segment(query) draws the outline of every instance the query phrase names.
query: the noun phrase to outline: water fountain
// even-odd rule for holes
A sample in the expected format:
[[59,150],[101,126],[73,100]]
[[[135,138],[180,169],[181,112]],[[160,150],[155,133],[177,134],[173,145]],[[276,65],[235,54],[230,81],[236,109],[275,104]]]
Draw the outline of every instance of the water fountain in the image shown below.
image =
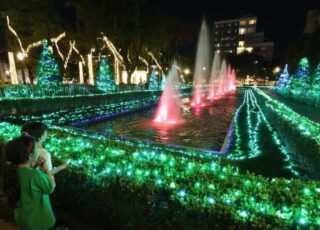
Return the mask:
[[223,60],[221,66],[219,78],[218,93],[216,94],[221,95],[222,95],[226,92],[226,88],[227,72],[227,65],[225,60]]
[[203,19],[203,21],[201,27],[198,41],[196,57],[196,61],[194,75],[194,80],[195,88],[193,94],[193,96],[191,102],[191,106],[194,107],[201,107],[205,105],[203,101],[202,94],[202,87],[206,82],[209,70],[210,51],[209,46],[210,48],[209,38],[209,34],[206,23]]
[[208,93],[207,99],[212,100],[214,99],[217,90],[217,86],[218,82],[217,82],[219,78],[220,66],[221,65],[220,54],[219,52],[215,52],[215,53],[212,65],[211,72],[211,78],[209,82],[210,83],[210,87]]
[[236,90],[236,77],[235,70],[233,69],[231,69],[231,73],[229,83],[229,90],[231,91]]
[[163,124],[176,124],[181,122],[180,96],[180,92],[179,87],[177,87],[179,82],[178,77],[178,71],[174,64],[173,64],[169,72],[168,78],[166,80],[165,86],[158,106],[157,108],[155,117],[153,121],[156,123]]

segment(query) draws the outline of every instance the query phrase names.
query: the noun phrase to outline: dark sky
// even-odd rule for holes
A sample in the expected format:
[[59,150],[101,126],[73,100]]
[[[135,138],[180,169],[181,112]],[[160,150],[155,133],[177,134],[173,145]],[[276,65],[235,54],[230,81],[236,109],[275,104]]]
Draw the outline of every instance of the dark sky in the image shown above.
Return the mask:
[[[204,15],[205,15],[209,24],[216,20],[222,20],[236,18],[240,17],[242,15],[247,15],[258,16],[258,32],[264,32],[267,39],[275,43],[274,52],[275,58],[282,62],[286,61],[285,59],[288,43],[293,40],[302,33],[305,25],[307,12],[310,9],[320,9],[320,0],[289,0],[268,1],[258,0],[254,1],[208,0],[157,0],[162,8],[168,10],[172,14],[183,17],[191,22],[200,23]],[[293,3],[287,3],[290,1]]]

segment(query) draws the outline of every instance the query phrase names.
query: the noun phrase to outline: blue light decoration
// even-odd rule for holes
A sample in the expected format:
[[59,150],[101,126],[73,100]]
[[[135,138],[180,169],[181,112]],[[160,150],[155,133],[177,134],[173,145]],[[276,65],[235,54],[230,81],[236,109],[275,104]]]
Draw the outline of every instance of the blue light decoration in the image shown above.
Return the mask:
[[308,59],[305,57],[304,57],[300,59],[298,66],[296,70],[296,73],[291,77],[290,82],[289,84],[291,88],[307,88],[310,82],[310,65]]
[[287,63],[284,69],[279,78],[278,85],[276,86],[281,87],[287,87],[288,85],[288,83],[290,75],[288,72],[287,67],[288,69],[288,67]]
[[158,83],[157,74],[156,76],[156,71],[152,70],[151,77],[150,75],[149,89],[152,90],[158,90],[159,85]]
[[166,77],[165,74],[162,74],[161,82],[160,86],[161,90],[163,90],[165,86],[166,81]]
[[102,91],[105,92],[110,92],[114,91],[116,87],[114,79],[114,77],[112,74],[110,67],[110,65],[106,59],[102,59],[100,63],[98,73],[96,79],[96,85],[97,89]]
[[320,63],[319,63],[313,72],[312,77],[312,85],[313,89],[315,89],[318,91],[316,92],[320,94]]
[[58,65],[50,48],[49,48],[47,40],[43,40],[43,48],[41,53],[37,71],[38,75],[37,82],[40,88],[49,88],[57,86],[62,85],[62,79]]

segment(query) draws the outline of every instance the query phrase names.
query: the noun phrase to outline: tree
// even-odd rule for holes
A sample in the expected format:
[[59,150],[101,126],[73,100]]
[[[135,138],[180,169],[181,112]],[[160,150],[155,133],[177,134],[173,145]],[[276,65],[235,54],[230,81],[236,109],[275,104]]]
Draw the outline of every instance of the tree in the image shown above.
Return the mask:
[[299,87],[302,88],[306,88],[310,83],[310,65],[308,59],[305,57],[304,57],[300,59],[295,75],[291,78],[290,83],[290,87],[295,88]]
[[158,82],[158,78],[155,71],[153,70],[151,74],[149,85],[149,89],[153,90],[157,90],[159,86]]
[[320,26],[312,33],[300,35],[297,39],[290,43],[288,49],[287,58],[289,61],[289,66],[293,67],[293,69],[295,69],[299,63],[300,57],[308,57],[309,59],[311,68],[315,68],[317,65],[320,59]]
[[46,40],[44,40],[43,43],[43,49],[41,55],[40,53],[40,58],[38,66],[38,77],[37,81],[39,86],[41,87],[45,87],[56,86],[62,84],[62,78],[60,72],[59,67],[55,59],[51,50],[50,49]]
[[[70,0],[66,1],[62,0],[27,0],[23,1],[19,0],[12,0],[3,2],[3,7],[10,18],[10,21],[20,37],[24,46],[40,40],[45,37],[52,38],[66,31],[66,38],[59,41],[59,48],[65,57],[69,49],[69,40],[76,40],[76,47],[83,56],[91,52],[91,48],[95,48],[94,56],[97,56],[106,51],[105,44],[97,38],[102,32],[111,40],[123,59],[123,62],[130,77],[137,67],[142,65],[140,57],[148,59],[148,52],[151,51],[162,66],[170,64],[173,56],[179,56],[179,47],[190,46],[196,37],[194,36],[196,29],[188,22],[184,21],[180,18],[174,17],[169,12],[160,8],[155,1],[145,0],[129,0],[116,2],[103,0],[95,0],[93,5],[91,1],[83,0]],[[30,52],[28,56],[24,61],[31,73],[36,65],[34,63],[38,58],[37,47]],[[57,49],[53,45],[53,51],[61,67],[62,61],[57,54]],[[79,58],[73,55],[68,63],[74,63]],[[14,37],[11,33],[10,36],[15,42],[15,51],[19,47]],[[63,74],[67,74],[62,67]],[[150,58],[147,62],[151,63]]]
[[312,75],[312,87],[316,89],[320,89],[320,62],[317,67],[315,69]]
[[96,79],[96,85],[97,89],[106,92],[111,92],[115,90],[115,84],[114,77],[111,72],[110,66],[107,60],[106,59],[102,59],[104,60],[101,60],[98,72]]
[[286,65],[285,68],[281,74],[278,81],[278,87],[287,87],[288,85],[289,78],[290,76],[287,69],[288,65]]
[[166,81],[166,77],[163,73],[162,75],[160,88],[161,88],[162,91],[164,89]]

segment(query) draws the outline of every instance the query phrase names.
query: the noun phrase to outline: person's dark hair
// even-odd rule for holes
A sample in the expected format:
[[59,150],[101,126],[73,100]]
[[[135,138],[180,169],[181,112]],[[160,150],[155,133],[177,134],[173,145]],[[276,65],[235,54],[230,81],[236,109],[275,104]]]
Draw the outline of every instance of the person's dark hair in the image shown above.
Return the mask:
[[30,122],[23,125],[21,131],[22,135],[28,136],[28,135],[34,138],[36,140],[34,141],[39,141],[39,140],[43,134],[44,134],[47,129],[47,126],[41,122]]
[[21,136],[10,141],[5,145],[4,150],[4,160],[5,168],[4,166],[3,185],[3,190],[8,200],[8,202],[11,206],[16,207],[20,196],[20,190],[18,174],[17,169],[18,169],[18,165],[27,162],[30,154],[34,152],[34,139],[29,136]]

